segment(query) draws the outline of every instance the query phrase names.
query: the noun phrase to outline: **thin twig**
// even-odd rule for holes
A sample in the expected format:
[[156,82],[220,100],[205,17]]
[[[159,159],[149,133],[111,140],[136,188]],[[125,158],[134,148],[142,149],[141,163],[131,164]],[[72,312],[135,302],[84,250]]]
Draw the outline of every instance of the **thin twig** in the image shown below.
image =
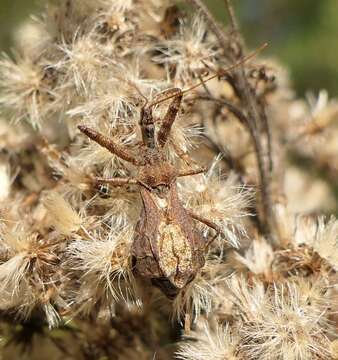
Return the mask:
[[[246,103],[249,116],[254,120],[255,128],[252,132],[252,137],[257,157],[257,161],[259,169],[264,217],[267,219],[266,224],[267,230],[273,243],[276,245],[278,244],[277,233],[277,224],[272,204],[270,188],[271,176],[269,173],[273,169],[271,133],[263,104],[259,104],[258,105],[258,100],[254,95],[250,89],[250,85],[245,75],[244,66],[241,66],[239,72],[239,79],[244,95],[244,103]],[[239,27],[235,15],[231,0],[225,0],[226,6],[228,13],[232,30],[232,35],[237,44],[241,47],[242,40],[239,35]],[[268,141],[269,172],[266,169],[264,158],[264,152],[262,148],[262,143],[258,132],[259,124],[263,125]],[[261,105],[261,111],[258,111],[259,105]],[[239,55],[242,56],[242,48]]]
[[249,122],[246,116],[237,106],[225,99],[220,99],[207,95],[199,95],[195,97],[195,99],[208,101],[212,101],[218,103],[219,105],[227,107],[229,111],[235,115],[238,119],[245,127],[249,128]]
[[228,14],[230,22],[231,27],[234,32],[233,35],[236,36],[238,35],[240,30],[236,19],[234,10],[232,4],[229,0],[225,0],[225,4]]
[[268,152],[267,150],[269,166],[269,171],[272,172],[273,170],[273,159],[272,157],[273,151],[272,136],[271,131],[265,109],[264,104],[261,103],[261,100],[259,100],[260,105],[261,109],[261,115],[263,123],[263,130],[265,133],[267,137],[267,144]]
[[198,78],[200,82],[201,82],[204,89],[206,93],[210,96],[211,94],[209,89],[206,84],[201,75],[198,75]]

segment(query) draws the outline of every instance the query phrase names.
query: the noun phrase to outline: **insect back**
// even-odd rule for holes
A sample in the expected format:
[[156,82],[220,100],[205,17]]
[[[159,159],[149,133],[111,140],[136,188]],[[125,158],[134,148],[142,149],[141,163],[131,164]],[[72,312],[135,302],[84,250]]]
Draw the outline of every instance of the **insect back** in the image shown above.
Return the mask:
[[193,280],[198,272],[204,264],[204,254],[206,241],[197,230],[193,219],[184,208],[178,198],[176,184],[172,184],[167,190],[158,194],[142,189],[141,192],[143,207],[140,218],[135,229],[135,238],[132,246],[133,268],[135,274],[148,279],[156,286],[170,299],[174,299],[183,288]]

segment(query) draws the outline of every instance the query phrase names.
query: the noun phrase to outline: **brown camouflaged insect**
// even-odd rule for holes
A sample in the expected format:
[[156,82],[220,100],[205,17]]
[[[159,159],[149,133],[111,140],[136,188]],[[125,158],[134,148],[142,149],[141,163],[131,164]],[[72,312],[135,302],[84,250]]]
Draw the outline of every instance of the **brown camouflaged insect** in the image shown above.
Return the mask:
[[[107,183],[113,186],[134,185],[139,185],[143,205],[139,220],[136,226],[131,250],[132,262],[132,269],[135,275],[151,280],[152,284],[160,288],[168,298],[174,299],[182,289],[193,280],[205,262],[205,253],[212,240],[220,233],[219,227],[207,219],[200,217],[191,210],[184,207],[178,195],[176,180],[180,177],[194,175],[204,172],[205,168],[199,168],[187,170],[178,170],[166,159],[164,148],[169,136],[173,124],[179,111],[183,94],[202,84],[197,84],[191,88],[183,91],[177,88],[170,89],[160,94],[160,99],[156,99],[150,104],[146,103],[141,110],[140,124],[143,143],[140,157],[132,154],[126,149],[99,132],[86,126],[80,125],[79,129],[90,138],[122,159],[132,164],[138,168],[138,173],[136,177],[104,179],[100,178],[96,179],[98,184]],[[153,106],[170,99],[172,99],[158,131],[156,133],[153,115]],[[216,231],[216,235],[209,242],[197,228],[195,221],[199,221]],[[250,55],[238,63],[223,71],[225,74],[254,55]],[[220,75],[218,74],[208,78],[204,82]]]
[[95,179],[99,183],[108,183],[114,186],[119,186],[132,184],[139,185],[143,206],[135,231],[132,247],[132,262],[133,272],[137,275],[151,280],[154,285],[160,288],[167,297],[171,299],[175,298],[180,290],[193,280],[197,273],[204,264],[204,256],[208,242],[197,229],[194,220],[200,221],[219,232],[217,225],[200,217],[184,207],[178,196],[176,181],[178,177],[193,175],[203,172],[204,168],[179,171],[167,160],[163,149],[168,139],[170,131],[179,110],[182,98],[182,93],[180,89],[171,89],[160,95],[175,95],[168,108],[167,112],[157,133],[156,134],[152,110],[156,101],[142,107],[140,123],[143,143],[140,157],[134,156],[127,150],[96,131],[85,126],[79,126],[79,129],[89,137],[122,159],[129,162],[138,167],[138,175],[134,178]]

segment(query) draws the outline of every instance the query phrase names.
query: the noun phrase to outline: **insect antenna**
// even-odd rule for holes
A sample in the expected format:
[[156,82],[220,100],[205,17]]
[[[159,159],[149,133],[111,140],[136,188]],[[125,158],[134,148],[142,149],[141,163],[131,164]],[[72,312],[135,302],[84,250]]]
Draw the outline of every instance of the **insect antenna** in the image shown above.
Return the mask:
[[216,74],[207,77],[198,83],[186,89],[184,89],[167,97],[153,102],[147,106],[151,107],[166,101],[177,96],[177,95],[181,95],[189,92],[199,87],[204,85],[207,82],[215,78],[220,77],[225,75],[234,69],[242,65],[247,62],[253,58],[260,52],[265,49],[268,45],[267,43],[262,44],[259,48],[242,59],[241,60],[225,69],[222,70]]

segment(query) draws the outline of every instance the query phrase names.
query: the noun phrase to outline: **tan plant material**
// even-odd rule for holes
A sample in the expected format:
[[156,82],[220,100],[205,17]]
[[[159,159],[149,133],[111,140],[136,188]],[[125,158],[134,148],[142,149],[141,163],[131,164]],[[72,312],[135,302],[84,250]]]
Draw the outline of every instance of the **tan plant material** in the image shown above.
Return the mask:
[[330,99],[325,90],[302,99],[296,97],[285,67],[276,60],[265,58],[264,52],[247,51],[230,0],[223,2],[230,22],[224,29],[201,0],[191,0],[183,8],[173,0],[49,0],[41,14],[18,26],[14,34],[15,52],[0,58],[0,357],[36,359],[113,359],[260,360],[265,359],[288,360],[337,359],[337,311],[338,227],[336,218],[337,200],[333,197],[338,171],[337,99]]

